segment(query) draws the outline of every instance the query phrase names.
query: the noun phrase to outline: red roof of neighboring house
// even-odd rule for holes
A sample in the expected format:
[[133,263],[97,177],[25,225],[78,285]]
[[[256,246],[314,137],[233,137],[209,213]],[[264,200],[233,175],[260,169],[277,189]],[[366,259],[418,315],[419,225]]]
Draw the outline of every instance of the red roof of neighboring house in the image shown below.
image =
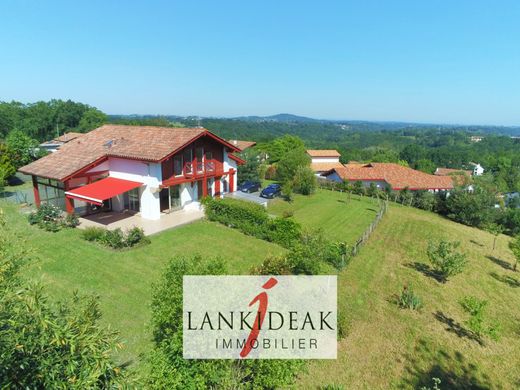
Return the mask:
[[256,142],[252,141],[236,140],[228,140],[229,144],[230,143],[242,151],[246,149],[256,145]]
[[306,150],[307,154],[312,157],[340,157],[341,155],[338,151],[334,150]]
[[71,141],[75,139],[84,135],[86,133],[72,132],[68,132],[54,139],[54,141],[66,143]]
[[346,164],[341,168],[336,168],[323,175],[326,176],[335,171],[342,180],[353,181],[385,181],[395,190],[400,190],[406,188],[413,190],[442,189],[453,189],[453,179],[449,176],[437,176],[428,174],[394,163],[379,163],[361,164],[357,163],[355,164]]
[[449,168],[437,168],[435,172],[434,173],[435,175],[444,176],[451,175],[456,174],[454,175],[461,174],[465,174],[469,176],[472,176],[473,172],[470,170],[455,169]]
[[20,171],[24,173],[63,181],[78,172],[108,157],[117,157],[154,162],[160,162],[199,137],[208,136],[213,138],[229,148],[231,152],[239,152],[238,148],[203,128],[175,128],[148,126],[105,125],[92,131],[61,146],[59,150],[21,168]]
[[321,162],[317,163],[311,163],[310,167],[313,171],[318,172],[325,172],[335,168],[342,168],[343,166],[341,163],[337,162],[330,162],[332,163],[326,162]]

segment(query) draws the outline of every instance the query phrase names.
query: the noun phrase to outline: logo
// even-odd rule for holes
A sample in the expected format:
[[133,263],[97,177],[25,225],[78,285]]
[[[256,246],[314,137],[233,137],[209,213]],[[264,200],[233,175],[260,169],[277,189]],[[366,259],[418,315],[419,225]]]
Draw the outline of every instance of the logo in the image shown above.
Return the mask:
[[335,359],[337,352],[337,276],[183,276],[183,354],[185,359]]

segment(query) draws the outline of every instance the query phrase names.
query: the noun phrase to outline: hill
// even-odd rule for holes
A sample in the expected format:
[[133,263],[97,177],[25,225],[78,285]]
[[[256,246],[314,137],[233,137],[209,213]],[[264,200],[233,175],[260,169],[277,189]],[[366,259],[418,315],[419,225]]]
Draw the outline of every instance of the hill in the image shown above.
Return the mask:
[[[339,277],[338,304],[347,317],[348,334],[339,344],[337,360],[312,362],[307,373],[298,378],[297,387],[312,388],[331,383],[344,384],[346,388],[418,388],[424,385],[432,385],[431,378],[436,377],[442,379],[441,388],[514,388],[520,386],[520,343],[519,338],[520,276],[509,269],[513,259],[507,245],[509,238],[500,235],[496,250],[492,251],[493,236],[483,231],[449,221],[435,214],[392,204],[390,210],[360,253]],[[429,239],[441,237],[460,241],[462,250],[468,254],[469,263],[463,272],[443,285],[429,275],[427,269],[426,247]],[[488,301],[487,318],[498,320],[502,328],[501,339],[496,342],[487,339],[483,346],[474,339],[464,323],[467,318],[458,301],[469,294]],[[404,285],[411,284],[425,305],[420,312],[399,309],[393,301]]]

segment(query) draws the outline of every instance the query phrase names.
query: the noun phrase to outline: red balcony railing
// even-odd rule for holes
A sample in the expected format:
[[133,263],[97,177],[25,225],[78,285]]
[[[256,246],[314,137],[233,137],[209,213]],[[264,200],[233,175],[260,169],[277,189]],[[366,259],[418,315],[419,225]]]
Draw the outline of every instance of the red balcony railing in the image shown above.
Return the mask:
[[194,172],[193,167],[193,162],[187,162],[184,164],[183,171],[184,176],[190,178],[194,176],[194,175],[198,175],[206,173],[216,173],[217,161],[215,160],[207,160],[204,162],[196,162],[195,164],[196,168],[196,172]]

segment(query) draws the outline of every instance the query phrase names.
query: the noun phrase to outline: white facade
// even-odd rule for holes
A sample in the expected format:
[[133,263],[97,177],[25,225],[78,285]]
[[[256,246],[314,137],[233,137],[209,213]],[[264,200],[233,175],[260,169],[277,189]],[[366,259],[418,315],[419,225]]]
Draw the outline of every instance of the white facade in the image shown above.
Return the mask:
[[484,172],[484,168],[479,164],[474,164],[473,172],[473,176],[479,176],[483,174]]
[[339,157],[311,157],[311,163],[339,163]]

